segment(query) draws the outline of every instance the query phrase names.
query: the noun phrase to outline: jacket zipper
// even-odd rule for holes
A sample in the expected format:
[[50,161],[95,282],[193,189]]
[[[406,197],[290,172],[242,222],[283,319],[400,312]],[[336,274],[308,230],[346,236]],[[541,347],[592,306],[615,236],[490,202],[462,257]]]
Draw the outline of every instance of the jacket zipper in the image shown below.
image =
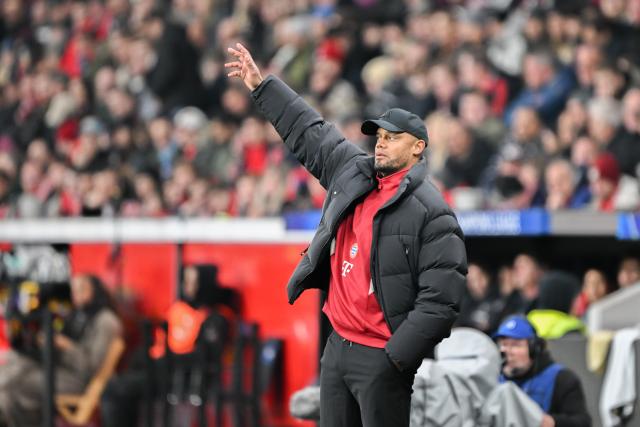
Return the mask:
[[385,320],[389,328],[389,330],[393,335],[393,329],[387,314],[382,288],[378,286],[379,268],[377,257],[378,246],[377,244],[379,224],[375,223],[381,211],[395,204],[399,200],[401,195],[406,191],[406,186],[401,190],[386,203],[382,206],[374,216],[373,223],[374,227],[372,238],[372,243],[375,243],[375,247],[372,247],[370,263],[371,273],[373,288],[379,303]]

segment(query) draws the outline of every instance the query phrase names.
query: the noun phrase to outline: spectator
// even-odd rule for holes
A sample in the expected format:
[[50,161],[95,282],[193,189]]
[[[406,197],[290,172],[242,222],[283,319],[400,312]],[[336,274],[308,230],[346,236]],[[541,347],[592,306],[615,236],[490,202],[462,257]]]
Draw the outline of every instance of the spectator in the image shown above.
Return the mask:
[[525,107],[533,108],[547,125],[551,125],[564,106],[565,102],[574,86],[574,82],[571,71],[565,69],[557,70],[552,56],[547,51],[530,52],[524,57],[523,76],[525,87],[508,107],[505,113],[505,123],[511,127],[514,113],[518,108]]
[[154,45],[154,52],[149,52],[144,62],[147,66],[145,79],[150,89],[163,101],[163,113],[172,113],[181,107],[190,106],[202,107],[204,103],[202,96],[204,90],[198,70],[198,53],[188,39],[184,28],[176,24],[169,23],[160,10],[154,10],[143,20],[143,32]]
[[[90,275],[76,275],[71,282],[71,295],[73,310],[65,321],[63,331],[54,335],[53,343],[58,355],[55,365],[55,387],[57,393],[80,394],[100,366],[111,342],[122,333],[122,326],[112,306],[108,292],[97,277]],[[44,387],[45,375],[40,362],[16,351],[10,351],[5,364],[0,367],[0,419],[10,426],[42,426],[42,391]]]
[[[603,150],[613,152],[620,143],[622,133],[620,126],[622,119],[622,112],[619,102],[611,98],[593,98],[588,105],[588,129],[589,135],[598,145]],[[618,165],[621,160],[616,157]]]
[[621,289],[638,283],[640,280],[640,258],[633,256],[626,256],[621,261],[618,269],[617,278],[618,285]]
[[581,292],[574,301],[571,311],[572,315],[580,318],[584,318],[589,306],[593,303],[601,299],[611,292],[611,287],[610,283],[602,271],[595,269],[589,269],[584,275]]
[[611,212],[615,210],[631,210],[636,209],[639,205],[638,186],[638,182],[626,176],[620,174],[618,163],[613,155],[605,152],[598,155],[593,164],[589,172],[590,187],[592,195],[592,208],[604,212]]
[[488,165],[492,154],[492,149],[487,143],[480,139],[475,139],[468,129],[457,120],[452,119],[449,123],[447,131],[448,151],[449,156],[445,163],[441,178],[445,188],[450,189],[459,186],[477,186],[483,173]]
[[460,98],[459,109],[460,119],[464,125],[468,127],[476,139],[481,139],[490,144],[493,148],[497,148],[503,141],[506,131],[501,121],[491,115],[486,97],[480,91],[470,91],[462,94]]
[[544,274],[540,281],[538,298],[535,307],[527,315],[528,319],[535,328],[539,337],[546,339],[556,339],[570,333],[584,333],[585,327],[581,320],[574,316],[569,314],[574,301],[580,290],[580,284],[577,278],[570,274],[562,271],[552,271]]
[[517,313],[527,313],[533,309],[538,305],[538,301],[540,286],[540,280],[543,274],[543,270],[537,258],[530,254],[525,253],[521,253],[514,258],[513,267],[513,275],[515,287],[520,293],[522,297],[522,304]]
[[499,317],[502,306],[498,297],[498,291],[495,287],[490,274],[486,268],[476,263],[471,263],[468,268],[467,283],[466,290],[462,298],[459,318],[456,323],[456,326],[465,326],[474,328],[482,331],[486,333],[490,333],[496,329],[500,320]]
[[602,62],[602,53],[598,46],[594,44],[583,43],[577,47],[574,60],[575,72],[578,85],[576,91],[571,95],[584,102],[593,95],[595,74],[597,69]]
[[506,319],[499,327],[494,337],[497,341],[498,348],[503,356],[503,364],[499,382],[512,381],[522,389],[544,412],[541,427],[548,427],[591,426],[591,421],[586,405],[584,394],[580,380],[575,373],[561,365],[554,362],[546,348],[546,342],[536,334],[536,330],[524,316],[514,316]]
[[461,85],[463,90],[467,90],[478,91],[486,97],[490,108],[490,112],[492,116],[497,117],[501,116],[504,112],[509,95],[507,84],[505,80],[492,73],[486,60],[480,56],[469,51],[465,51],[458,56],[457,63],[457,70]]
[[579,181],[579,177],[576,173],[572,164],[564,159],[557,159],[548,164],[545,171],[546,197],[545,207],[549,210],[572,209],[583,207],[590,201],[590,193],[588,187],[584,185],[578,187]]
[[619,162],[621,172],[632,177],[640,178],[640,88],[632,88],[627,91],[623,98],[623,105],[622,116],[623,130],[622,135],[615,145],[611,146],[610,150]]

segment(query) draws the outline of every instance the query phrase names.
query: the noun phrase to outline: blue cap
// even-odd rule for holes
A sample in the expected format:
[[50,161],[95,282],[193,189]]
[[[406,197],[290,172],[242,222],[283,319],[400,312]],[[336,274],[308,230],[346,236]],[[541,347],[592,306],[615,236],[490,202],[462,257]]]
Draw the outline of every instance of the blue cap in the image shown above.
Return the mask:
[[507,318],[499,327],[497,331],[493,336],[494,339],[501,338],[526,339],[534,338],[537,334],[534,328],[525,316],[517,315]]

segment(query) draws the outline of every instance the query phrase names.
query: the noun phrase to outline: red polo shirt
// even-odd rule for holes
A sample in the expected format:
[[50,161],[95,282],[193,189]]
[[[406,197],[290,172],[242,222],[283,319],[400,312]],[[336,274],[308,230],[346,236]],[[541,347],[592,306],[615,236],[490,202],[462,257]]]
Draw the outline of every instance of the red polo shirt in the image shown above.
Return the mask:
[[372,242],[373,218],[378,211],[396,192],[408,169],[404,169],[386,177],[378,179],[378,186],[340,223],[335,240],[335,249],[331,248],[331,275],[328,296],[323,308],[335,331],[342,337],[354,342],[373,347],[384,348],[391,334],[373,290],[371,278],[370,261]]

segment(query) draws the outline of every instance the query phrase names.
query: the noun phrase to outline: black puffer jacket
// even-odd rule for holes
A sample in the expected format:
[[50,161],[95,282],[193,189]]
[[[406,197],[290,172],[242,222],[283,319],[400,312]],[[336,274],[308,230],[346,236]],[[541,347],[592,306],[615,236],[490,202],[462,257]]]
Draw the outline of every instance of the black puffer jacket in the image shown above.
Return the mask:
[[[435,345],[449,335],[450,329],[457,316],[467,268],[463,236],[456,219],[438,191],[426,178],[426,163],[422,161],[412,167],[401,183],[397,192],[380,210],[374,218],[371,254],[371,275],[375,292],[392,335],[386,346],[387,354],[403,368],[415,369],[425,357],[432,357]],[[376,185],[373,158],[346,140],[332,124],[328,123],[300,97],[281,81],[271,75],[252,92],[255,103],[275,127],[287,146],[328,191],[324,205],[322,218],[311,244],[293,274],[288,285],[289,302],[293,303],[305,289],[318,288],[327,291],[330,274],[330,245],[341,221]]]

